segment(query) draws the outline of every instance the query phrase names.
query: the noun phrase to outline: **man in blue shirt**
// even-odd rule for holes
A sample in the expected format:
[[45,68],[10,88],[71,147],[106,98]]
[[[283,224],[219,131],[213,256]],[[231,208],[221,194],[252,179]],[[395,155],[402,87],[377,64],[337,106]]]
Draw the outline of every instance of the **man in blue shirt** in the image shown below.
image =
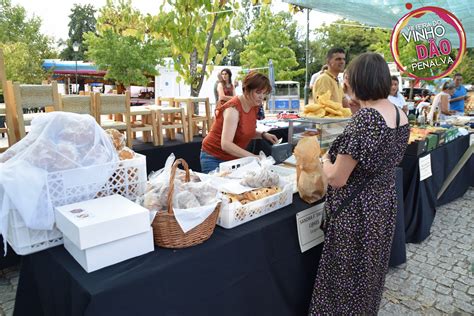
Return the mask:
[[457,116],[458,115],[464,115],[464,106],[465,100],[467,100],[468,99],[467,92],[466,88],[462,85],[462,79],[463,81],[462,74],[458,73],[456,74],[455,74],[453,79],[456,89],[450,100],[450,110],[456,111]]

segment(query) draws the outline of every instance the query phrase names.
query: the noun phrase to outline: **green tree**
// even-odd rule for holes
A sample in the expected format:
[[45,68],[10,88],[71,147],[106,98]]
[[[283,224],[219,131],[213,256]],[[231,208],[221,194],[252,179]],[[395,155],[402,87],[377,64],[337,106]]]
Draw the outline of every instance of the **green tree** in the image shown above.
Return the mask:
[[[205,78],[209,75],[208,70],[212,71],[213,65],[218,65],[227,53],[228,40],[224,40],[220,53],[218,53],[217,44],[220,39],[226,39],[230,33],[230,21],[233,14],[232,10],[238,7],[237,3],[220,0],[203,0],[199,1],[179,0],[165,0],[160,9],[160,13],[154,18],[154,36],[163,36],[168,39],[175,70],[179,73],[178,81],[182,79],[191,86],[191,96],[198,96]],[[166,11],[165,7],[173,7],[171,11]]]
[[[71,14],[69,15],[70,21],[68,25],[69,27],[68,38],[65,43],[67,47],[60,54],[61,59],[66,60],[84,60],[85,54],[87,50],[87,45],[83,41],[83,35],[88,32],[95,32],[96,28],[96,19],[94,15],[96,11],[91,4],[83,5],[74,4],[74,6],[71,10]],[[75,42],[79,44],[79,50],[77,53],[73,51],[73,45]]]
[[468,48],[466,54],[464,55],[462,60],[460,64],[454,71],[454,73],[461,73],[463,76],[463,80],[465,84],[474,84],[474,48]]
[[52,39],[40,33],[41,19],[37,17],[28,18],[26,10],[21,5],[12,6],[10,0],[0,0],[0,48],[4,50],[6,72],[7,78],[13,81],[18,81],[24,83],[39,83],[46,78],[46,73],[42,67],[43,60],[47,58],[54,58],[55,54],[52,48]]
[[296,76],[304,73],[305,69],[296,69],[298,65],[294,51],[289,47],[292,43],[289,32],[288,18],[286,14],[273,14],[268,7],[262,7],[259,19],[256,22],[254,30],[248,35],[248,43],[245,47],[245,49],[241,54],[241,65],[250,68],[256,68],[268,65],[269,58],[273,60],[275,71],[275,80],[291,80]]
[[[247,40],[248,36],[253,29],[254,25],[260,14],[261,6],[253,6],[251,0],[242,0],[241,3],[242,8],[232,20],[232,31],[237,34],[228,38],[229,43],[227,47],[228,55],[223,57],[222,64],[225,65],[229,64],[235,66],[240,66],[240,55],[247,44]],[[223,39],[220,43],[223,43]]]
[[339,47],[345,49],[347,62],[349,62],[354,57],[360,54],[374,49],[373,45],[379,44],[384,45],[389,49],[390,31],[383,29],[365,27],[362,23],[342,19],[336,21],[332,24],[323,26],[316,30],[316,35],[324,44],[326,51],[334,47]]
[[107,70],[105,78],[113,80],[119,85],[128,86],[132,84],[147,85],[149,81],[147,76],[153,76],[157,74],[156,65],[161,63],[162,58],[166,52],[164,40],[150,36],[151,31],[150,26],[151,20],[151,16],[144,17],[139,11],[132,8],[130,0],[121,0],[116,3],[112,0],[107,0],[106,5],[99,10],[100,14],[97,21],[97,33],[89,32],[84,35],[85,43],[88,47],[87,55],[100,69]]

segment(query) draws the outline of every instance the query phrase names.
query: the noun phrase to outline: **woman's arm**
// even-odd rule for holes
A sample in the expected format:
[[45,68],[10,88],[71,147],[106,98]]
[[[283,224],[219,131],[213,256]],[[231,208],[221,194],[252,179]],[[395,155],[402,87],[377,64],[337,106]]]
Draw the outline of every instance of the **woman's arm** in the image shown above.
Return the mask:
[[[232,96],[226,96],[224,91],[223,84],[221,83],[219,83],[217,88],[219,99],[226,102],[232,98]],[[235,92],[235,89],[234,90]]]
[[278,141],[278,137],[273,134],[266,132],[261,132],[257,131],[255,137],[256,138],[264,139],[272,143],[272,144],[276,144]]
[[352,172],[357,164],[357,161],[353,159],[351,155],[342,154],[338,154],[334,165],[326,154],[323,158],[323,171],[327,177],[329,185],[335,188],[339,188],[345,186]]
[[224,120],[221,138],[221,149],[233,156],[240,157],[257,156],[241,148],[233,142],[235,134],[239,120],[239,112],[235,109],[231,107],[224,110],[223,116]]
[[449,103],[448,96],[446,95],[442,95],[440,101],[440,112],[443,114],[447,115],[451,115],[451,112],[449,110]]

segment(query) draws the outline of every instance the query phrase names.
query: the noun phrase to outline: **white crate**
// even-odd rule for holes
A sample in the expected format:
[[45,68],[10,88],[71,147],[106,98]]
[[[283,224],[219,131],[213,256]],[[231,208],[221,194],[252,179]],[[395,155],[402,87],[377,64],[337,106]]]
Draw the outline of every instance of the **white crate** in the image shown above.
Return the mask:
[[258,159],[255,157],[243,157],[245,158],[241,158],[224,162],[220,163],[219,166],[219,170],[220,172],[227,171],[232,171],[240,167],[250,163]]
[[[42,195],[45,199],[49,196],[53,207],[74,203],[114,194],[119,194],[133,201],[145,193],[147,177],[146,166],[146,157],[137,153],[134,159],[120,161],[115,163],[108,163],[85,168],[80,168],[48,173],[47,186]],[[62,233],[54,226],[53,230],[35,230],[27,228],[16,208],[9,211],[9,227],[6,239],[16,253],[20,255],[25,255],[63,244]],[[109,178],[105,183],[97,180],[97,175],[104,175]]]
[[226,228],[232,228],[277,210],[292,203],[293,199],[293,186],[291,183],[287,183],[283,180],[280,180],[280,185],[283,189],[281,192],[247,204],[243,205],[239,202],[229,203],[225,200],[223,201],[217,222],[217,225]]

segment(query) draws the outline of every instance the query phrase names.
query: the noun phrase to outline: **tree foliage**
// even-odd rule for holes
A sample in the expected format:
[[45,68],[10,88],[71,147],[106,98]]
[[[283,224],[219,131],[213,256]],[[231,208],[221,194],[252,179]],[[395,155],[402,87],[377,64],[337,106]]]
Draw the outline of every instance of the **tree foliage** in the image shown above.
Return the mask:
[[[166,0],[160,9],[160,13],[154,18],[154,30],[152,34],[158,37],[163,36],[168,40],[175,69],[179,74],[178,80],[182,77],[186,83],[191,86],[191,96],[198,96],[205,77],[209,75],[208,70],[212,71],[213,65],[218,65],[227,53],[227,38],[230,33],[230,22],[233,9],[238,7],[237,3],[220,0],[202,0],[198,1],[180,0]],[[216,45],[220,39],[224,39],[220,53],[219,53]],[[170,11],[164,10],[168,6],[174,9]]]
[[333,24],[323,26],[315,31],[317,36],[324,44],[326,51],[334,47],[338,47],[343,48],[346,52],[347,63],[354,57],[362,53],[375,50],[374,45],[378,44],[385,45],[389,48],[390,34],[389,30],[374,28],[369,28],[358,22],[343,19],[335,21]]
[[464,55],[462,60],[459,66],[455,69],[454,73],[460,73],[463,75],[463,79],[464,83],[469,84],[474,84],[474,48],[468,48],[466,54]]
[[260,14],[261,6],[254,6],[250,0],[242,0],[241,3],[242,8],[235,16],[232,20],[232,31],[236,34],[228,38],[229,43],[227,48],[228,52],[228,56],[224,56],[221,64],[225,65],[229,64],[235,66],[240,66],[240,55],[247,44],[247,40],[248,36],[253,29],[254,25]]
[[256,22],[254,30],[248,35],[248,43],[245,47],[245,49],[241,54],[241,66],[248,68],[256,68],[268,65],[269,58],[273,60],[275,71],[275,80],[289,80],[298,75],[304,73],[305,69],[297,69],[298,65],[295,54],[291,47],[292,41],[288,30],[294,27],[295,23],[287,13],[279,13],[274,15],[268,7],[262,7],[259,19]]
[[152,18],[148,15],[144,17],[139,11],[132,8],[130,0],[120,0],[116,2],[112,0],[107,0],[106,5],[99,10],[100,14],[97,21],[97,33],[89,32],[84,35],[85,41],[88,46],[87,56],[101,69],[108,70],[105,78],[115,80],[117,84],[122,84],[128,86],[132,84],[147,85],[149,81],[146,75],[157,75],[156,65],[161,63],[162,58],[166,52],[164,40],[150,36],[151,30],[150,26]]
[[0,48],[4,50],[6,73],[8,80],[17,81],[23,83],[39,83],[46,77],[46,73],[42,67],[43,59],[55,57],[55,53],[52,49],[52,40],[40,32],[41,23],[41,19],[35,16],[29,18],[25,9],[19,5],[12,6],[11,0],[0,0]]
[[[96,19],[94,15],[96,11],[91,4],[83,5],[74,4],[74,6],[71,10],[71,14],[69,15],[70,21],[68,24],[69,27],[68,38],[65,43],[66,47],[60,54],[61,59],[66,60],[84,60],[85,54],[87,50],[87,45],[83,41],[83,35],[88,32],[95,32],[96,28]],[[79,44],[79,50],[77,53],[73,51],[73,45],[75,41]]]

